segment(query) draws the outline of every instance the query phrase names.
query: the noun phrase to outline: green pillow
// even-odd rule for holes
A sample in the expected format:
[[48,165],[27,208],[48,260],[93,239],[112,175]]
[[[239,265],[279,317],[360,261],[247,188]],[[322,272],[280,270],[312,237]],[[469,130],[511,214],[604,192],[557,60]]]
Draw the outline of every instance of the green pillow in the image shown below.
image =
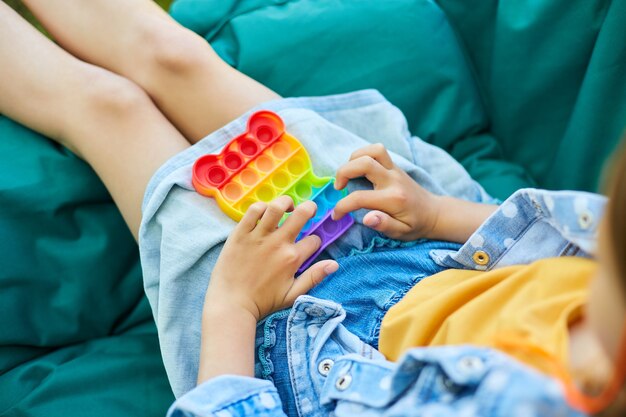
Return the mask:
[[93,171],[82,161],[63,148],[7,118],[0,116],[0,266],[0,374],[0,414],[4,416],[40,415],[61,417],[71,415],[110,416],[163,415],[173,398],[162,364],[154,322],[143,289],[137,247],[108,193]]
[[491,122],[490,131],[498,138],[506,159],[526,168],[540,187],[554,189],[576,189],[594,191],[605,160],[615,147],[626,127],[626,38],[624,30],[626,19],[626,0],[577,1],[559,0],[524,2],[438,0],[457,30],[473,64]]
[[[621,26],[626,19],[625,0],[576,3],[565,0],[526,3],[453,0],[430,1],[422,0],[361,1],[311,0],[226,0],[216,1],[176,0],[170,10],[175,19],[205,37],[228,63],[286,96],[315,95],[344,92],[364,88],[377,88],[406,114],[411,132],[449,151],[492,194],[503,199],[522,186],[594,190],[603,162],[613,149],[626,123],[626,42]],[[440,6],[450,17],[454,31]]]
[[381,2],[377,0],[347,1],[320,0],[276,1],[261,0],[208,2],[193,0],[178,0],[173,3],[170,12],[175,19],[205,37],[222,58],[235,67],[285,96],[320,95],[345,92],[366,88],[377,88],[406,115],[410,130],[424,139],[449,151],[466,166],[472,175],[496,195],[504,197],[519,188],[534,184],[521,167],[504,160],[499,144],[488,130],[489,122],[470,63],[445,15],[434,2],[423,0],[398,0]]

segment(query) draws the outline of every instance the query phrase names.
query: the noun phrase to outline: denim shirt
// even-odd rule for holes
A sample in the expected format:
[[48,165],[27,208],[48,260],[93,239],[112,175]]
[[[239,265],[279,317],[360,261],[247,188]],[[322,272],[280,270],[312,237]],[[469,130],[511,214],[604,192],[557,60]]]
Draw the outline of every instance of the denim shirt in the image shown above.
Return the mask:
[[[463,244],[423,240],[404,242],[389,239],[361,224],[366,210],[354,212],[355,226],[324,251],[323,256],[336,259],[341,267],[290,309],[274,313],[258,324],[255,349],[255,378],[221,376],[195,387],[200,351],[202,308],[210,274],[224,242],[236,224],[220,211],[214,200],[197,195],[191,183],[191,166],[200,155],[219,152],[227,142],[245,129],[247,113],[166,162],[152,177],[145,194],[139,240],[145,288],[155,318],[165,367],[177,400],[170,410],[171,415],[209,416],[272,415],[306,416],[331,415],[453,415],[510,416],[515,408],[523,416],[546,415],[553,409],[565,414],[577,415],[566,406],[558,383],[493,350],[463,346],[413,349],[397,363],[387,362],[377,350],[381,322],[387,311],[421,280],[451,267],[484,270],[556,256],[591,256],[605,199],[589,193],[518,190]],[[315,174],[332,176],[355,149],[380,141],[389,149],[393,161],[423,187],[431,192],[483,203],[495,202],[448,153],[411,135],[401,112],[373,90],[327,97],[282,99],[257,106],[280,113],[289,132],[298,138],[310,154]],[[354,180],[348,186],[349,191],[372,188],[366,180]]]
[[[309,296],[301,296],[288,314],[286,335],[287,341],[287,360],[298,415],[304,417],[336,415],[341,416],[500,416],[575,416],[581,414],[567,406],[558,382],[495,350],[468,346],[415,348],[409,351],[396,363],[387,361],[375,348],[365,343],[341,325],[346,318],[346,311],[336,303]],[[526,263],[552,256],[589,256],[594,252],[598,222],[602,215],[605,202],[604,197],[582,192],[552,192],[525,188],[517,192],[502,204],[459,250],[432,249],[430,255],[436,263],[446,267],[486,270],[514,264]],[[278,389],[271,381],[237,376],[221,376],[205,382],[179,399],[170,410],[170,416],[238,416],[251,415],[286,416]]]

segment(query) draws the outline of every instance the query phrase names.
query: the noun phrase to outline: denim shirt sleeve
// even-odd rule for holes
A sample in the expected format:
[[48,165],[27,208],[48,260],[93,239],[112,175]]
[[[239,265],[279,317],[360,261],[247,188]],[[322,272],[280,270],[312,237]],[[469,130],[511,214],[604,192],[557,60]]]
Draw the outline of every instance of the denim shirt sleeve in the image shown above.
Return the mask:
[[181,397],[170,407],[167,417],[233,417],[259,415],[270,417],[286,417],[275,386],[269,381],[248,377],[227,375],[214,378],[198,386]]
[[518,191],[503,203],[472,235],[458,251],[433,251],[429,253],[435,262],[445,267],[461,269],[490,270],[495,268],[517,264],[527,264],[543,258],[563,256],[576,256],[591,257],[595,251],[598,227],[606,202],[606,198],[596,194],[574,191],[549,191],[533,189],[523,189]]

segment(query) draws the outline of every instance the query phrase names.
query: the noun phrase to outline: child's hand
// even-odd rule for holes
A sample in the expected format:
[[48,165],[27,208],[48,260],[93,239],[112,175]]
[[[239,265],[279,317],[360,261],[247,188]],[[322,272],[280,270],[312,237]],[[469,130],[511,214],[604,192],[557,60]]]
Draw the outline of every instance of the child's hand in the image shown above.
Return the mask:
[[[310,235],[295,243],[295,239],[307,221],[315,215],[316,205],[311,201],[306,201],[293,209],[293,202],[289,196],[282,196],[269,203],[256,203],[250,206],[246,213],[227,240],[212,273],[205,301],[205,308],[244,309],[249,312],[258,320],[273,312],[291,306],[297,297],[306,293],[324,278],[338,269],[338,264],[332,260],[318,261],[295,279],[294,275],[301,264],[319,248],[321,242],[318,236]],[[285,212],[294,210],[280,227],[277,226]]]
[[363,223],[367,226],[384,234],[391,238],[408,241],[420,238],[432,238],[439,214],[439,198],[421,187],[407,174],[395,165],[384,146],[380,144],[373,144],[356,151],[350,156],[350,161],[339,169],[336,174],[335,188],[339,190],[344,188],[350,179],[361,177],[367,178],[373,185],[374,190],[364,190],[354,191],[338,202],[334,210],[333,218],[338,219],[350,212],[363,208],[372,210],[364,216]]

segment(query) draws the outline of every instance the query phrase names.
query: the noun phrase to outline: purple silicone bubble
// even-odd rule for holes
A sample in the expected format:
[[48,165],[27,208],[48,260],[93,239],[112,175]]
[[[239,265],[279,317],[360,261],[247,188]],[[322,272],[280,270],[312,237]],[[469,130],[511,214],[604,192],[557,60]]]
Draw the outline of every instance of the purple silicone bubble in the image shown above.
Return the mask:
[[312,227],[299,238],[302,238],[314,234],[321,238],[321,244],[318,250],[300,266],[297,272],[299,274],[308,268],[322,251],[344,233],[354,222],[354,220],[351,215],[346,215],[341,219],[336,221],[331,218],[332,211],[329,211],[321,220],[321,221]]

